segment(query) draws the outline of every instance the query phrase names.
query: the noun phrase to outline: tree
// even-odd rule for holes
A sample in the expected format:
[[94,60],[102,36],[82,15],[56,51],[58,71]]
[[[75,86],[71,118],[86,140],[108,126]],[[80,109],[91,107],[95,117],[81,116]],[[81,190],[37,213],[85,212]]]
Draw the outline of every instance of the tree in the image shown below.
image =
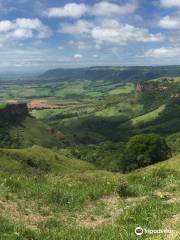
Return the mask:
[[127,144],[125,148],[123,160],[122,158],[122,168],[124,172],[127,172],[132,170],[150,165],[167,159],[171,155],[171,151],[166,142],[164,138],[156,134],[141,134],[143,135],[138,135],[131,137]]

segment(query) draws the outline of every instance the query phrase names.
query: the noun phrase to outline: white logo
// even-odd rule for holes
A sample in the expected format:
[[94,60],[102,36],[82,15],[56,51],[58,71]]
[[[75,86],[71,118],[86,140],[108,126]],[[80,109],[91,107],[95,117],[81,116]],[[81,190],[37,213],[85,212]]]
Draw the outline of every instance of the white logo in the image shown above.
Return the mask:
[[138,236],[141,236],[143,233],[143,229],[141,227],[137,227],[135,230],[135,234]]

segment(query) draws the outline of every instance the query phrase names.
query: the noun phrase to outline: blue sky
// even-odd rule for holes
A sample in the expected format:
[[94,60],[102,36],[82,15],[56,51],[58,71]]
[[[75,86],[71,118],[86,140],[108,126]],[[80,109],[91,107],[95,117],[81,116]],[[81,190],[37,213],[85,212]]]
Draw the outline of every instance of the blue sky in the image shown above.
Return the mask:
[[93,0],[41,0],[37,1],[31,0],[0,0],[0,71],[4,71],[8,69],[17,70],[39,71],[59,67],[79,67],[99,65],[155,65],[180,64],[180,0]]

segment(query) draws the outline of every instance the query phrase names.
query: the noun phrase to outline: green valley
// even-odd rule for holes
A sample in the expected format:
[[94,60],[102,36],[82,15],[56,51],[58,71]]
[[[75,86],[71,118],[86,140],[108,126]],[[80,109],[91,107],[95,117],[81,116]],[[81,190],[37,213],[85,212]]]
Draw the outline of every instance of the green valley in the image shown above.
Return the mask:
[[[35,79],[0,82],[0,228],[0,239],[5,240],[128,240],[136,240],[135,228],[142,227],[145,233],[138,238],[150,240],[179,240],[180,208],[180,120],[180,66],[168,66],[166,67],[98,67],[66,70],[62,69],[49,70]],[[155,234],[149,234],[147,230],[158,230],[169,229],[171,233]]]

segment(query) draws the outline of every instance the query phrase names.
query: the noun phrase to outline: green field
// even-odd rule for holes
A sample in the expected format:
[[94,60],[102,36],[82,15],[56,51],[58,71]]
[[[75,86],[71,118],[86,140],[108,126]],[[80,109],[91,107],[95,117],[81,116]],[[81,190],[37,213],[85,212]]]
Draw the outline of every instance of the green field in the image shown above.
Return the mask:
[[159,117],[159,114],[165,110],[165,105],[160,106],[158,109],[153,110],[155,111],[148,112],[148,113],[141,116],[139,116],[133,119],[132,120],[133,125],[137,125],[137,124],[149,122],[154,120]]
[[127,84],[127,85],[119,87],[116,88],[109,91],[110,96],[111,95],[115,95],[125,93],[129,93],[133,91],[134,89],[134,85],[132,84]]

